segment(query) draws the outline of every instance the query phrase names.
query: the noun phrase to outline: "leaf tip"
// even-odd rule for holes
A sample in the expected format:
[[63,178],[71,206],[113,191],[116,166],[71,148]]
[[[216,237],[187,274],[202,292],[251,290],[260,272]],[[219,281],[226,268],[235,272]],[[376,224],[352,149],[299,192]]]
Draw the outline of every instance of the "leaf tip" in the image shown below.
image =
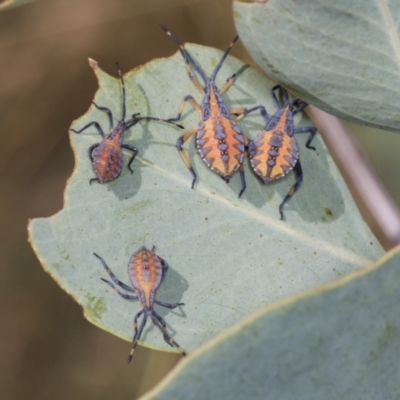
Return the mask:
[[98,62],[93,59],[89,58],[88,57],[89,66],[94,70],[96,70],[98,67]]

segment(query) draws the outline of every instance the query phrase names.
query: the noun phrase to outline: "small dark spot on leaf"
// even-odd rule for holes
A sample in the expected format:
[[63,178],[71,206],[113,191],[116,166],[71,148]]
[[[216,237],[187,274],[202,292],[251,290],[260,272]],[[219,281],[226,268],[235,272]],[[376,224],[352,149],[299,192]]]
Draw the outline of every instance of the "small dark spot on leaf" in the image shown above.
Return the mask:
[[324,212],[327,216],[332,217],[333,217],[333,213],[331,209],[326,207],[324,208]]

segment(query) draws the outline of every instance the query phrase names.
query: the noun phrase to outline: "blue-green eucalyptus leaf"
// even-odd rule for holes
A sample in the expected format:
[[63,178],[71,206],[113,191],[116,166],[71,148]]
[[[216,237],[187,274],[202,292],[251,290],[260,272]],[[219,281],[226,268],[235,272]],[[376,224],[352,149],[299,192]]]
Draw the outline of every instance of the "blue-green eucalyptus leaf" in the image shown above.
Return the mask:
[[267,74],[290,89],[304,100],[330,113],[355,122],[367,124],[394,130],[400,130],[399,94],[400,90],[399,70],[400,66],[400,3],[395,1],[358,0],[354,1],[341,0],[335,1],[306,0],[270,0],[265,2],[251,3],[234,2],[235,21],[239,35],[246,48],[257,63]]
[[291,298],[262,309],[195,352],[189,359],[184,361],[160,384],[141,399],[146,400],[184,399],[188,400],[215,399],[310,400],[334,400],[341,399],[364,400],[369,399],[392,400],[400,398],[399,378],[400,374],[400,315],[399,311],[400,295],[400,256],[398,247],[372,267],[352,274],[339,281]]
[[[80,134],[69,133],[76,160],[76,168],[67,185],[63,210],[52,217],[32,220],[29,226],[30,241],[45,270],[83,307],[86,318],[98,326],[130,341],[133,333],[132,319],[140,309],[138,301],[125,301],[99,279],[107,277],[106,271],[92,253],[99,253],[121,280],[128,284],[127,266],[130,255],[141,246],[156,246],[156,252],[170,264],[170,270],[157,295],[160,300],[171,302],[184,302],[185,306],[171,311],[157,306],[175,340],[189,353],[259,308],[286,297],[337,279],[377,259],[382,253],[382,249],[362,219],[338,171],[320,138],[315,139],[316,152],[305,148],[306,135],[298,137],[304,173],[303,185],[285,209],[286,221],[279,221],[278,206],[294,182],[293,174],[274,184],[264,185],[250,171],[246,161],[247,190],[239,200],[240,178],[237,173],[228,184],[206,167],[194,149],[193,137],[185,145],[198,176],[195,188],[191,189],[191,176],[181,159],[174,144],[183,131],[171,125],[152,121],[136,125],[127,132],[125,142],[139,148],[139,155],[133,163],[134,173],[130,174],[125,165],[119,178],[107,184],[88,183],[94,175],[87,149],[101,138],[95,129],[88,129]],[[201,98],[188,78],[181,55],[177,53],[169,58],[155,60],[125,75],[128,115],[135,113],[166,118],[175,116],[184,96],[191,93],[199,102]],[[224,95],[229,108],[264,104],[272,113],[275,109],[268,92],[272,83],[261,74],[233,57],[228,57],[217,77],[219,87],[234,73],[239,71],[235,85]],[[113,110],[116,120],[121,117],[121,89],[119,80],[95,68],[100,87],[94,101]],[[223,52],[197,45],[187,45],[189,50],[207,72],[211,72]],[[141,341],[145,346],[174,351],[164,341],[157,328],[149,324]],[[94,119],[107,129],[107,114],[91,106],[88,112],[73,123],[72,128],[78,129]],[[253,115],[239,122],[242,129],[251,139],[263,128],[261,116]],[[188,106],[181,122],[187,129],[197,125],[197,113]],[[296,115],[297,125],[309,125],[310,121],[303,115]]]

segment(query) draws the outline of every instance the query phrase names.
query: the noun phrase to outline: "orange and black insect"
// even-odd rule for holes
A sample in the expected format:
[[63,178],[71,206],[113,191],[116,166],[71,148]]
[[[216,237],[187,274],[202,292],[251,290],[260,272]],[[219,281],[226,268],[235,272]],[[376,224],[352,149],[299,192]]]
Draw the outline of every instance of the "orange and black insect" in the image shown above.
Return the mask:
[[[219,91],[215,82],[216,76],[238,36],[235,37],[219,61],[210,77],[197,65],[182,43],[163,26],[161,26],[162,30],[168,34],[178,45],[184,60],[189,78],[203,97],[201,107],[191,95],[185,96],[178,112],[177,117],[171,120],[179,120],[187,102],[198,112],[200,119],[198,126],[188,129],[177,141],[177,148],[185,164],[192,174],[192,189],[196,180],[196,174],[182,145],[193,135],[196,134],[196,147],[204,163],[227,182],[238,169],[240,173],[242,186],[239,197],[243,194],[246,186],[243,168],[243,163],[245,152],[245,138],[235,121],[230,118],[230,114],[240,114],[244,108],[228,110],[221,96],[235,83],[236,74],[228,78],[224,86]],[[203,80],[206,87],[202,86],[192,72],[192,65]]]
[[113,128],[113,118],[112,111],[106,107],[98,106],[94,101],[93,103],[96,108],[107,113],[110,124],[110,133],[106,136],[99,122],[93,121],[87,124],[78,130],[72,129],[72,131],[79,134],[91,126],[95,127],[103,138],[102,142],[93,144],[89,149],[89,157],[92,162],[96,177],[89,180],[90,184],[95,181],[102,183],[114,180],[120,175],[123,165],[123,157],[122,148],[131,151],[132,155],[128,163],[128,168],[132,174],[131,165],[138,153],[138,149],[134,146],[123,143],[124,134],[130,128],[142,120],[154,120],[169,123],[183,129],[183,126],[168,120],[147,116],[141,117],[139,113],[133,114],[131,119],[125,121],[126,115],[126,94],[124,81],[120,67],[117,62],[117,66],[122,88],[122,117],[115,128]]
[[[259,110],[265,122],[265,127],[263,132],[259,133],[255,139],[248,142],[248,150],[251,166],[255,173],[267,184],[284,177],[293,169],[296,176],[296,181],[279,206],[281,221],[284,217],[283,210],[284,206],[300,187],[303,179],[303,173],[299,157],[299,151],[297,141],[294,134],[307,132],[311,133],[306,143],[307,148],[315,150],[315,147],[310,145],[316,133],[316,127],[310,126],[294,128],[294,116],[305,108],[308,104],[297,98],[290,101],[287,90],[278,84],[271,89],[271,96],[277,108],[276,113],[270,118],[264,106],[257,106],[245,110],[243,114],[236,119],[240,119],[252,111]],[[275,92],[278,88],[282,93],[283,103],[281,104]]]
[[[157,290],[165,278],[169,267],[166,261],[154,253],[154,245],[151,251],[143,246],[132,255],[128,264],[128,273],[132,287],[120,281],[110,269],[102,257],[95,253],[93,253],[101,262],[114,283],[123,289],[133,294],[129,294],[122,292],[109,281],[102,278],[100,279],[105,282],[124,299],[133,300],[139,300],[143,309],[137,313],[134,318],[134,333],[132,349],[128,357],[128,364],[131,360],[133,354],[148,319],[150,317],[153,323],[160,329],[163,334],[164,339],[168,345],[177,347],[181,351],[182,355],[187,355],[181,348],[170,336],[167,331],[165,320],[153,309],[154,303],[167,308],[172,309],[185,304],[183,303],[169,303],[158,300],[155,298]],[[138,319],[143,313],[143,321],[138,329]]]

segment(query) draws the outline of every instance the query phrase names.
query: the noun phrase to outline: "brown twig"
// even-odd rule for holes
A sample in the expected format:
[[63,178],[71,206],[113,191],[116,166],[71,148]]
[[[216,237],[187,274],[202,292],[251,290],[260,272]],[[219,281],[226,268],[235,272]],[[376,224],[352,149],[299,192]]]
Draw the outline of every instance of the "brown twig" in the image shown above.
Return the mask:
[[312,106],[308,106],[305,110],[312,120],[323,138],[350,188],[352,194],[360,209],[361,213],[366,221],[377,236],[383,246],[387,249],[400,244],[400,213],[393,201],[382,185],[367,161],[361,153],[358,148],[347,128],[341,120]]

